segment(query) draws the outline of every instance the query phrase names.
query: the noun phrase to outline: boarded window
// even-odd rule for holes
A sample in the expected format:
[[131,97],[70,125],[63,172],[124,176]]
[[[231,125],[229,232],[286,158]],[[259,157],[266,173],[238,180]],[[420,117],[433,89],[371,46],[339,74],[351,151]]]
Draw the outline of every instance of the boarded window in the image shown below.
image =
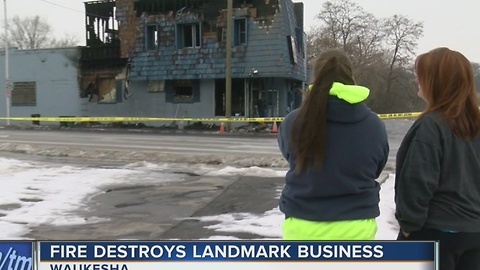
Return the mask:
[[154,81],[149,81],[147,87],[147,91],[152,93],[155,92],[164,92],[165,88],[165,80],[152,80]]
[[36,93],[36,82],[14,82],[13,87],[11,103],[12,106],[36,106],[37,104]]

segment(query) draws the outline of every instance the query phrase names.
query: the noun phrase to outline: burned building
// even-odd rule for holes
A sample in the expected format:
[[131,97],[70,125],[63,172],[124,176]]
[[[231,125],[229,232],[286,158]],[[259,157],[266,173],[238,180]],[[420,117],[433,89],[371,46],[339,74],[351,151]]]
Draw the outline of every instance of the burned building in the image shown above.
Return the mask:
[[[208,117],[225,115],[227,11],[227,0],[103,0],[86,2],[86,45],[81,54],[81,96],[89,101],[85,103],[84,113],[92,115],[179,117]],[[298,90],[302,88],[306,80],[305,37],[303,26],[303,4],[285,0],[233,0],[232,37],[232,111],[234,115],[251,117],[262,116],[282,116],[299,104],[301,96]],[[115,104],[111,106],[100,106],[104,103]]]
[[125,77],[118,79],[124,72],[127,62],[127,58],[122,58],[120,53],[121,47],[118,28],[118,22],[115,15],[116,7],[115,1],[111,0],[104,0],[102,1],[93,1],[85,3],[85,7],[86,19],[85,23],[86,35],[86,46],[82,48],[81,53],[80,65],[81,71],[80,94],[82,98],[87,98],[91,101],[96,102],[106,102],[110,103],[114,102],[121,101],[121,85],[117,86],[117,81],[121,82]]

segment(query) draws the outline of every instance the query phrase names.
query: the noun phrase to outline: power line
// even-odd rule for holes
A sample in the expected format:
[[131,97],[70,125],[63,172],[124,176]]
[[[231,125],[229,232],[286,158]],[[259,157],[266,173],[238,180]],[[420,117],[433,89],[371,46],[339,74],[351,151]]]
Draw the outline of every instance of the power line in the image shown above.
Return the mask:
[[74,9],[64,6],[61,5],[56,3],[45,0],[39,0],[41,1],[49,4],[54,5],[58,7],[59,7],[73,11],[81,13],[86,14],[86,12]]
[[40,1],[65,9],[76,12],[91,16],[97,17],[99,18],[110,19],[110,17],[101,16],[97,14],[89,13],[75,9],[64,6],[53,2],[51,2],[47,0],[40,0]]

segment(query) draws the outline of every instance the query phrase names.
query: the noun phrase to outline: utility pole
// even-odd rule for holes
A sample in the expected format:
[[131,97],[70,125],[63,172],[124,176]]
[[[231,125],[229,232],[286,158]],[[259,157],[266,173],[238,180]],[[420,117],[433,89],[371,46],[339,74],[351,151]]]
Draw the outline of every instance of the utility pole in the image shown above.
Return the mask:
[[5,34],[5,88],[6,108],[6,112],[7,122],[6,120],[7,125],[10,125],[10,99],[13,86],[11,80],[10,82],[9,67],[9,44],[8,29],[7,8],[7,0],[4,0],[4,6]]
[[[233,23],[233,0],[227,0],[228,4],[227,5],[227,24],[226,47],[226,68],[225,72],[226,76],[226,91],[225,95],[226,101],[226,109],[225,107],[226,118],[231,118],[232,112],[232,106],[231,108],[232,102],[232,51],[233,29],[232,25]],[[230,122],[227,122],[227,129],[230,130],[231,124]]]

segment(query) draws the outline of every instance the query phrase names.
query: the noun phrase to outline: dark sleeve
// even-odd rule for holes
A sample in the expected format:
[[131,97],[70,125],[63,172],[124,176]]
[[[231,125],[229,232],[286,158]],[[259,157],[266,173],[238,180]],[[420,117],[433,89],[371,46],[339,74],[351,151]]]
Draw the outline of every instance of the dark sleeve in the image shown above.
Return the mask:
[[384,132],[385,130],[384,139],[385,139],[383,147],[383,155],[379,163],[378,162],[378,166],[376,174],[376,178],[380,177],[381,174],[384,169],[386,164],[388,160],[390,150],[389,146],[387,133],[385,127],[386,126],[383,126]]
[[279,148],[284,158],[288,161],[289,159],[290,153],[289,155],[288,142],[287,144],[286,138],[287,126],[283,124],[280,126],[277,139]]
[[397,172],[396,179],[395,201],[396,203],[396,217],[399,222],[401,229],[405,232],[413,232],[421,229],[424,225],[428,215],[430,201],[438,187],[441,169],[441,157],[442,153],[440,145],[435,145],[436,140],[432,140],[428,142],[424,140],[413,139],[407,149],[401,170]]
[[288,161],[289,161],[290,155],[290,144],[291,130],[294,121],[298,112],[298,109],[297,109],[287,114],[279,128],[278,135],[277,139],[279,148],[284,158]]

